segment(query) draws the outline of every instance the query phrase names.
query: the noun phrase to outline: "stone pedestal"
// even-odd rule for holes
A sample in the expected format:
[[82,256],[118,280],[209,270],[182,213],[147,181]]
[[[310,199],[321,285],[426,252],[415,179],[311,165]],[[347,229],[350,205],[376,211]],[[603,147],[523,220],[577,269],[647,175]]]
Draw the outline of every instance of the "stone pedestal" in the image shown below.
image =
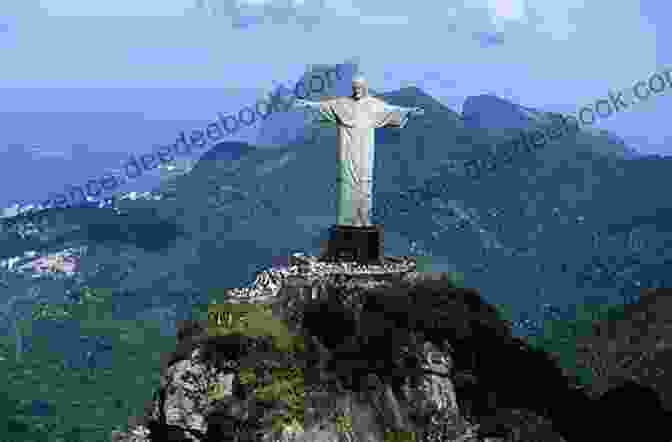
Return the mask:
[[381,263],[383,258],[383,229],[381,225],[376,225],[361,227],[334,225],[329,230],[329,239],[326,249],[320,258],[321,261],[332,262],[342,261],[347,262],[355,262],[361,264],[372,264]]

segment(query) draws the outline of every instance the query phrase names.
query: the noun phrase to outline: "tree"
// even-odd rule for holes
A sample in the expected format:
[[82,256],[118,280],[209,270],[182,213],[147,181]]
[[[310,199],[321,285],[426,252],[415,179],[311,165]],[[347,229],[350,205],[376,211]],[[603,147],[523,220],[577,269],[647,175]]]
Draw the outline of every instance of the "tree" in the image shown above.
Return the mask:
[[16,307],[19,303],[34,302],[38,300],[40,296],[40,290],[38,286],[34,286],[29,288],[25,294],[17,295],[12,296],[0,309],[0,314],[10,325],[13,330],[15,338],[15,356],[18,363],[22,362],[23,356],[24,340],[22,330],[22,324],[24,320],[16,309]]

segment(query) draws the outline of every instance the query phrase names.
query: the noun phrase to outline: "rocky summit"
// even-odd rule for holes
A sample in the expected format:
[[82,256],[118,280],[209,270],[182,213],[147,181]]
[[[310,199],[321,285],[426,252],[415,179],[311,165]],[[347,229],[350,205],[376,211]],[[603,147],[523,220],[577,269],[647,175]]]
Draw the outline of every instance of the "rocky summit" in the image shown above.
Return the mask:
[[[297,345],[279,350],[273,333],[249,333],[244,329],[213,336],[211,325],[194,320],[183,323],[178,331],[176,351],[165,357],[161,384],[156,389],[143,417],[130,419],[127,431],[113,433],[114,441],[206,441],[243,440],[266,441],[335,440],[389,442],[393,440],[475,440],[476,428],[460,412],[451,375],[454,364],[449,343],[423,336],[422,326],[395,328],[395,324],[384,324],[375,307],[377,290],[388,291],[400,285],[412,286],[427,277],[417,272],[413,258],[386,258],[380,266],[361,266],[345,263],[323,263],[312,257],[295,253],[286,267],[275,267],[260,273],[251,288],[229,290],[226,304],[264,306],[285,325]],[[370,351],[380,344],[381,338],[389,344],[378,352]]]
[[[555,357],[513,335],[510,323],[474,289],[459,287],[447,273],[419,272],[415,258],[385,258],[380,266],[360,266],[350,263],[325,263],[314,257],[294,253],[285,266],[277,266],[260,272],[251,287],[232,289],[208,305],[207,321],[199,318],[183,321],[178,328],[175,350],[163,356],[161,378],[143,416],[130,418],[127,430],[113,432],[113,441],[135,442],[164,441],[306,442],[310,441],[365,442],[438,442],[473,441],[560,442],[616,440],[606,435],[633,434],[650,429],[651,440],[664,442],[671,414],[663,410],[656,392],[631,380],[601,399],[595,399],[576,384],[576,378],[562,369]],[[645,413],[636,422],[614,418],[628,413],[634,400]]]
[[[194,320],[184,322],[178,329],[176,351],[164,357],[162,379],[142,418],[133,418],[127,431],[114,433],[115,441],[253,441],[257,442],[338,441],[406,442],[501,441],[507,440],[557,442],[593,440],[607,434],[617,434],[645,427],[660,430],[653,433],[664,434],[664,422],[669,418],[652,399],[647,422],[637,426],[612,420],[616,408],[625,412],[629,398],[654,396],[642,386],[629,385],[607,402],[591,399],[558,365],[553,356],[531,346],[512,334],[511,325],[473,289],[457,287],[447,274],[419,272],[415,258],[387,257],[377,266],[322,262],[314,257],[294,253],[285,266],[277,266],[260,272],[251,287],[228,290],[222,303],[209,305],[217,312],[207,323]],[[215,317],[226,318],[226,312],[247,312],[225,326],[211,324]]]

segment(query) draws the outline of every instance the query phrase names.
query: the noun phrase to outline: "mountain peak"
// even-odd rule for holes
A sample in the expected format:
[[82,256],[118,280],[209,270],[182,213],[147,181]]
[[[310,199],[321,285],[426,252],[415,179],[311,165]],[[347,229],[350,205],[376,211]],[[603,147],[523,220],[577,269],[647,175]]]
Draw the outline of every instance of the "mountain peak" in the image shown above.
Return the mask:
[[523,129],[527,128],[533,119],[524,108],[493,94],[480,94],[482,95],[471,96],[466,99],[463,105],[462,114],[466,125],[475,128],[495,128],[504,129],[508,128]]
[[443,114],[448,113],[455,120],[459,120],[459,114],[446,106],[420,88],[413,86],[408,86],[398,90],[386,92],[376,96],[391,104],[406,107],[420,107],[424,109],[426,114]]

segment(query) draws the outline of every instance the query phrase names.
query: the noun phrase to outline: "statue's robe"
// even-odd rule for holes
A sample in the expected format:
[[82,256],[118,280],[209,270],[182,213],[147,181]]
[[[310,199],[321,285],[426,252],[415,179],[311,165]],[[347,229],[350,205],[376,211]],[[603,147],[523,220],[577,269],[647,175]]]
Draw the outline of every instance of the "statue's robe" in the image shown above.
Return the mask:
[[311,102],[303,101],[302,104],[318,112],[322,123],[336,124],[338,132],[337,143],[337,178],[336,183],[337,203],[336,207],[337,225],[362,227],[371,225],[370,218],[372,207],[372,193],[375,147],[375,129],[385,127],[404,128],[413,109],[389,105],[376,97],[366,96],[358,100],[348,97],[329,98],[319,102]]

